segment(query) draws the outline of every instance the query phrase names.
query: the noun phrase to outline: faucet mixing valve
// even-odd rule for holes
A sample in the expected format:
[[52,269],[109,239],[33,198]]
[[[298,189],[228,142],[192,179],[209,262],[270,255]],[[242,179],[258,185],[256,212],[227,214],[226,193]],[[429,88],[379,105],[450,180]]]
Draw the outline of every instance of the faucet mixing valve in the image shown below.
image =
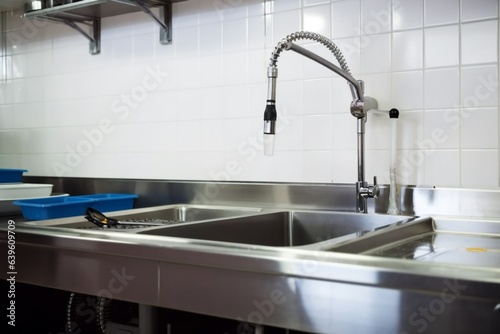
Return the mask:
[[380,189],[377,183],[377,178],[378,177],[374,176],[373,181],[373,185],[369,185],[367,181],[357,181],[356,185],[358,197],[358,212],[362,212],[367,213],[368,211],[367,205],[365,199],[370,198],[377,198],[380,193]]
[[373,185],[369,185],[368,182],[364,181],[358,181],[357,184],[358,189],[359,193],[359,196],[363,198],[377,198],[380,193],[380,188],[377,183],[377,178],[375,175],[373,178]]

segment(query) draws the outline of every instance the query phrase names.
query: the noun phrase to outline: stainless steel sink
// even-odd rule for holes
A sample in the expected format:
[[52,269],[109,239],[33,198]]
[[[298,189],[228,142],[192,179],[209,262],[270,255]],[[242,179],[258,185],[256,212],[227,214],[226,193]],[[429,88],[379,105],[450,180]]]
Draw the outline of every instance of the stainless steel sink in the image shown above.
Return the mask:
[[[188,204],[177,204],[175,205],[169,205],[113,212],[106,214],[110,217],[120,220],[162,220],[170,224],[176,224],[190,222],[211,220],[222,218],[244,216],[258,213],[263,209],[259,208],[231,206],[196,205]],[[26,222],[25,225],[45,227],[73,228],[82,229],[102,229],[84,219],[83,214],[82,217],[74,217],[58,219]],[[132,232],[138,230],[138,228],[130,229],[122,229],[110,228],[107,230]]]
[[474,266],[479,266],[496,268],[500,263],[500,220],[452,218],[448,217],[439,217],[420,220],[383,231],[374,238],[365,238],[353,239],[339,245],[335,245],[327,250],[343,252],[426,262],[433,262]]
[[366,214],[339,212],[302,211],[280,211],[282,212],[264,213],[241,217],[194,223],[154,228],[137,232],[139,234],[168,237],[173,237],[245,244],[281,247],[293,247],[304,246],[318,243],[324,247],[331,242],[339,242],[343,239],[348,239],[367,234],[395,224],[401,224],[413,220],[413,217],[373,214]]
[[229,243],[278,247],[298,247],[306,249],[361,253],[381,245],[397,233],[397,237],[414,235],[429,230],[429,218],[423,220],[417,217],[380,214],[364,214],[349,212],[328,211],[274,210],[250,207],[201,205],[189,204],[177,204],[113,212],[109,216],[119,220],[164,220],[166,225],[159,226],[143,225],[129,226],[123,225],[116,228],[100,228],[81,217],[73,217],[58,219],[26,222],[25,225],[41,227],[87,230],[102,232],[126,232],[144,236],[171,237]]

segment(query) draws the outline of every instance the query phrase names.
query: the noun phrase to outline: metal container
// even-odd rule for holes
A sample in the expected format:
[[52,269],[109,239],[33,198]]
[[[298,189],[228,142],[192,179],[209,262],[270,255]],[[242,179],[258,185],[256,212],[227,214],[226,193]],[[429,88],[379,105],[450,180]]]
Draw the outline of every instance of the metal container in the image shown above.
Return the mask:
[[46,8],[50,8],[56,6],[72,3],[74,1],[72,0],[45,0],[45,2]]
[[44,0],[26,0],[25,3],[25,11],[28,12],[32,11],[39,10],[46,8],[46,1]]

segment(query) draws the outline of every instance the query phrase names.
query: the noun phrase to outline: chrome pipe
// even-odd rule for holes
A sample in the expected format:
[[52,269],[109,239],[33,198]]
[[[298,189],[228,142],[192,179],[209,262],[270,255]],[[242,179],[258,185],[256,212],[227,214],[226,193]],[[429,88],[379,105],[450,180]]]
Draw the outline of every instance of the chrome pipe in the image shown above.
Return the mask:
[[365,141],[364,137],[365,133],[365,129],[366,117],[364,118],[357,118],[357,151],[358,173],[358,182],[365,182]]
[[349,82],[351,86],[351,92],[354,100],[364,100],[363,92],[361,84],[348,73],[332,63],[327,60],[304,48],[300,46],[290,42],[286,43],[285,50],[290,50],[302,55],[322,65],[336,73]]

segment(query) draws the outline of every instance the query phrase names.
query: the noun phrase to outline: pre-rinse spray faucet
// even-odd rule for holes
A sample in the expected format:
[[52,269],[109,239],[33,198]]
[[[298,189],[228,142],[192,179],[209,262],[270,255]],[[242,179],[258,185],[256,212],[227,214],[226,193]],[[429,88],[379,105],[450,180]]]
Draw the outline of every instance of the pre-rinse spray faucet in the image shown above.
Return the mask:
[[[276,83],[278,71],[277,66],[277,61],[281,52],[291,50],[308,58],[326,67],[347,80],[352,94],[352,100],[350,108],[351,114],[357,118],[357,144],[358,166],[358,180],[356,183],[356,212],[368,213],[367,198],[376,198],[379,194],[379,189],[375,176],[373,185],[368,184],[365,180],[364,162],[365,160],[365,147],[364,140],[366,117],[367,111],[371,109],[377,109],[378,105],[377,101],[373,98],[364,96],[364,85],[363,81],[354,79],[339,48],[329,39],[321,35],[310,32],[296,32],[287,36],[280,42],[276,46],[270,58],[271,62],[268,68],[268,92],[267,103],[264,115],[264,151],[265,155],[273,155],[274,147],[275,124],[277,119],[276,104]],[[307,39],[318,42],[328,48],[334,55],[339,63],[340,67],[333,64],[325,59],[302,47],[293,43],[295,40]]]

